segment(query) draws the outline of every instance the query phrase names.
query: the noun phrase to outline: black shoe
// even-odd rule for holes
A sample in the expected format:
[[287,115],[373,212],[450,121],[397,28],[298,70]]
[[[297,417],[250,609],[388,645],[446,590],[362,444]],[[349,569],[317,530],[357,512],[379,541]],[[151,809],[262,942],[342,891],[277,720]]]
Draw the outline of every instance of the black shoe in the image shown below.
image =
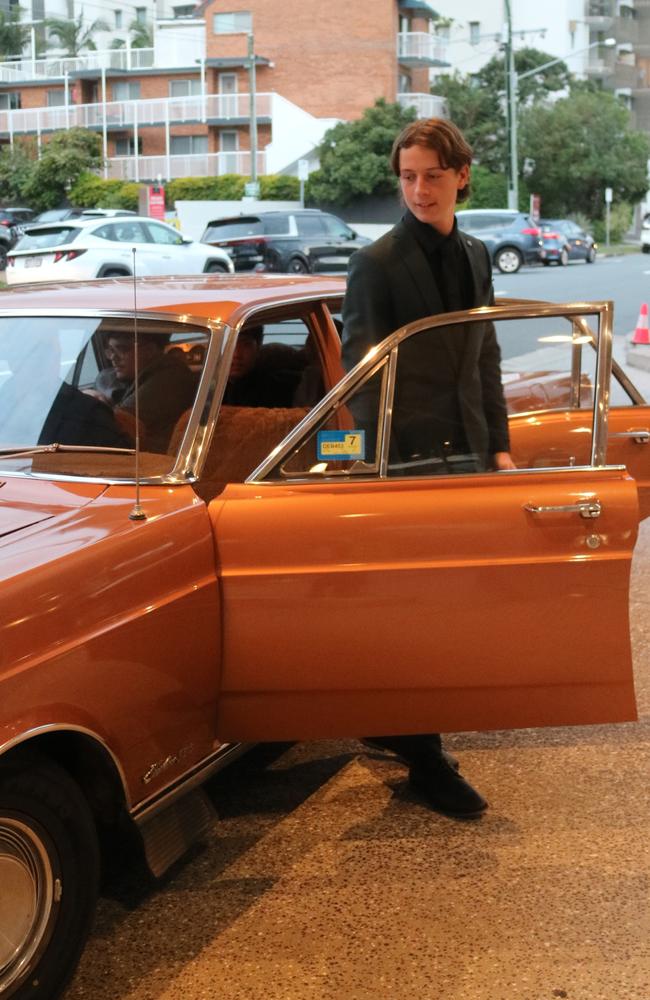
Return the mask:
[[445,815],[457,818],[477,818],[487,809],[488,803],[444,758],[439,758],[431,763],[412,765],[409,770],[409,783],[427,802],[432,809]]
[[[364,738],[360,740],[363,745],[375,750],[385,752],[389,752],[396,756],[399,760],[408,765],[412,765],[412,758],[409,759],[403,745],[400,741],[404,739],[399,737],[390,737],[382,738],[378,737],[376,738]],[[459,761],[452,754],[440,747],[437,740],[431,749],[437,760],[440,755],[454,770],[459,771]],[[418,749],[418,754],[422,754],[422,745]]]

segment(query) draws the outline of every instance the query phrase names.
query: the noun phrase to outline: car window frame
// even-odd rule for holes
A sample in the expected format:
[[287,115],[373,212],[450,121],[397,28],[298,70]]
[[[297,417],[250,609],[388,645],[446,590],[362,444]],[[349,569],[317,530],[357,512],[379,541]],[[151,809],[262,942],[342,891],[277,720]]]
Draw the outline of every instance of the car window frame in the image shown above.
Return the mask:
[[[387,480],[388,462],[387,411],[390,407],[394,390],[398,349],[401,342],[422,331],[472,319],[482,322],[525,318],[529,316],[550,317],[557,315],[565,317],[580,317],[586,315],[585,303],[542,303],[521,301],[510,301],[493,306],[428,317],[400,328],[370,350],[366,355],[321,401],[251,473],[245,483],[286,485],[301,483],[349,482],[368,477],[381,481]],[[365,470],[349,471],[330,470],[326,473],[304,473],[273,475],[308,439],[317,426],[336,413],[363,382],[387,362],[389,382],[384,399],[385,405],[380,419],[379,474]],[[578,468],[607,468],[607,422],[609,407],[607,390],[613,372],[613,301],[590,302],[589,315],[599,314],[599,341],[595,370],[592,436],[588,466],[561,466],[560,470]],[[501,471],[499,475],[524,475],[540,471],[526,468]],[[559,471],[555,468],[543,471]]]

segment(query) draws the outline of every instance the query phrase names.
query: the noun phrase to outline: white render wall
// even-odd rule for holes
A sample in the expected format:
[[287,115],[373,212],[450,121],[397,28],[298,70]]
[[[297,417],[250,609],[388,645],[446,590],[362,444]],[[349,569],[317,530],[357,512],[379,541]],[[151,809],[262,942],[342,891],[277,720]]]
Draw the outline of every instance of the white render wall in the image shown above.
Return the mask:
[[[583,49],[589,44],[589,28],[584,22],[585,0],[546,0],[545,4],[536,0],[511,0],[512,26],[515,49],[525,47],[533,47],[565,60],[572,73],[580,75],[589,57],[588,51],[572,56],[571,52]],[[432,81],[439,74],[450,73],[457,70],[463,74],[475,73],[494,56],[499,54],[501,42],[506,33],[505,3],[501,0],[436,0],[435,9],[441,16],[454,19],[449,30],[449,43],[446,57],[452,68],[432,69]],[[475,45],[469,44],[470,22],[479,22],[480,41]]]

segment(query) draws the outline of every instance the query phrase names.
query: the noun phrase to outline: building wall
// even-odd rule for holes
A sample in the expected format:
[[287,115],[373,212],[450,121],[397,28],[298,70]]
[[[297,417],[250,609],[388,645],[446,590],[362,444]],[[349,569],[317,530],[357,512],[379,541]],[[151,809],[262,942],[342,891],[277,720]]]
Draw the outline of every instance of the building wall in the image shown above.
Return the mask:
[[[278,0],[247,0],[244,8],[252,12],[255,52],[275,63],[272,69],[258,71],[258,90],[272,89],[317,117],[356,118],[380,96],[394,101],[397,90],[397,0],[374,0],[370,3],[351,3],[346,0],[282,0],[282,17],[278,16]],[[232,0],[212,0],[204,9],[208,58],[246,54],[247,35],[214,35],[212,15],[233,10]]]

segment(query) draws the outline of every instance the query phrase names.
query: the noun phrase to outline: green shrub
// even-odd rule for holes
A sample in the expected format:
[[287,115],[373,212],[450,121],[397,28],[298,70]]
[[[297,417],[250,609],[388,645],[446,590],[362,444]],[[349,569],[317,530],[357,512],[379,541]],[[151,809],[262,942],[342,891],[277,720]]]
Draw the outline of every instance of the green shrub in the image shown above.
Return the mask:
[[265,175],[260,178],[260,195],[262,200],[298,200],[300,196],[300,183],[297,177],[282,175]]
[[[632,224],[633,210],[631,205],[625,202],[619,202],[612,206],[610,214],[610,243],[620,243]],[[594,237],[599,244],[604,245],[606,241],[606,222],[604,217],[603,219],[594,220],[592,232]]]
[[508,197],[506,177],[500,173],[495,173],[480,165],[474,165],[471,172],[471,193],[470,198],[467,202],[458,204],[459,209],[471,208],[475,209],[484,208],[499,208],[507,206]]

